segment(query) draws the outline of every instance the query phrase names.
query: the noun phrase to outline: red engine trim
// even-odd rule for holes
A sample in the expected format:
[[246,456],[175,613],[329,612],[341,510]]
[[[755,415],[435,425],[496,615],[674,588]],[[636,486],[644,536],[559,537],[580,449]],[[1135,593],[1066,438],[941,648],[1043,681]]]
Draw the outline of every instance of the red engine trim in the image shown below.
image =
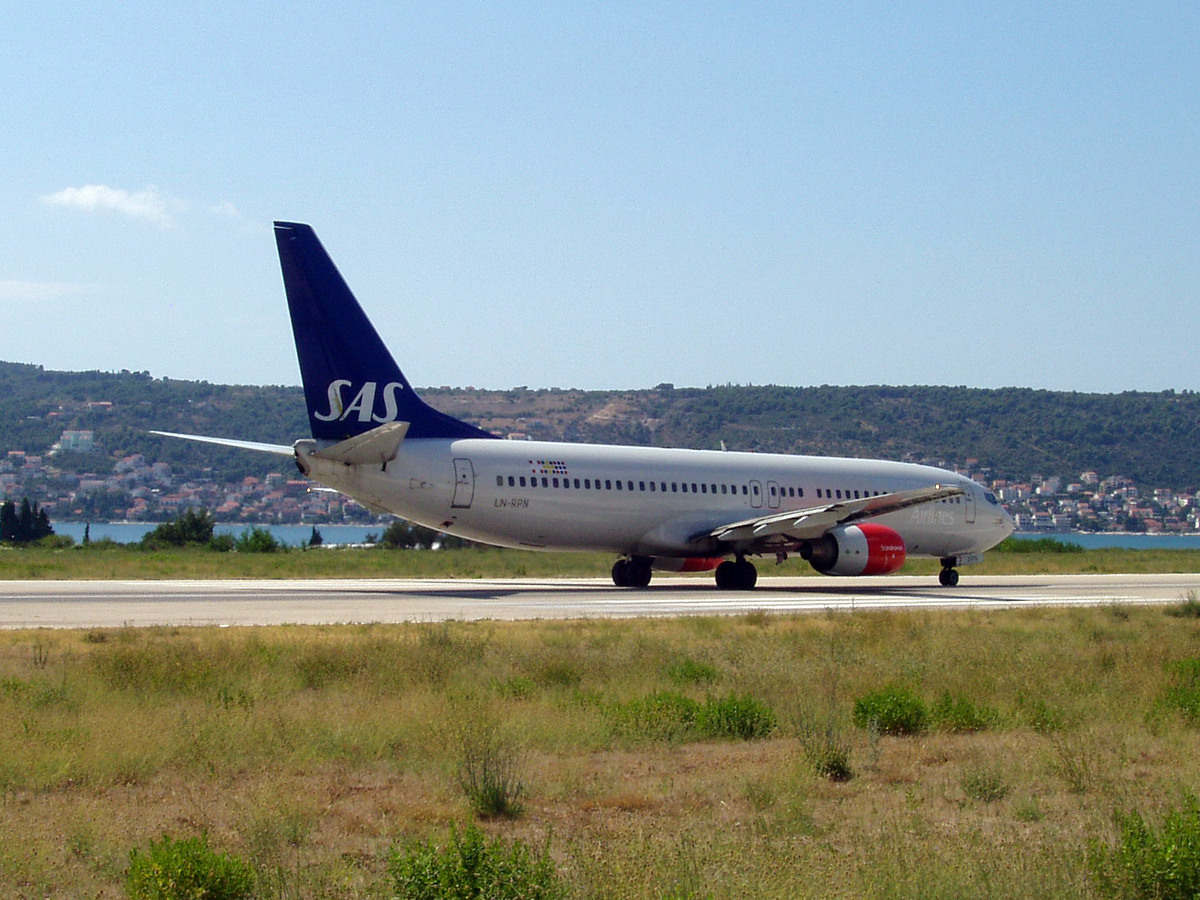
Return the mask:
[[902,538],[895,530],[879,524],[867,522],[857,525],[844,526],[833,529],[808,547],[806,557],[816,569],[824,574],[848,576],[889,574],[901,568],[906,560],[906,547]]

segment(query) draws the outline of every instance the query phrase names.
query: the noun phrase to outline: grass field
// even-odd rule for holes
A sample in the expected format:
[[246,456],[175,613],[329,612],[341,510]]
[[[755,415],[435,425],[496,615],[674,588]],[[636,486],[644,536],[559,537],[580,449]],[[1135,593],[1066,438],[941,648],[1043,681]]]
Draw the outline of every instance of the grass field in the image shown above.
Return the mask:
[[[1117,839],[1113,813],[1139,811],[1153,824],[1200,788],[1200,622],[1183,603],[1174,609],[1117,607],[966,612],[881,612],[640,620],[0,633],[0,897],[121,897],[130,851],[162,836],[207,835],[210,845],[251,863],[262,898],[380,898],[393,896],[385,861],[389,850],[422,838],[444,843],[451,828],[480,818],[464,788],[464,773],[482,762],[503,773],[517,816],[479,819],[486,832],[548,848],[568,897],[585,898],[1012,898],[1097,896],[1087,856]],[[854,717],[873,695],[914,697],[925,713],[917,733],[890,735],[880,713],[858,728]]]
[[[296,549],[275,553],[224,553],[198,549],[148,551],[115,544],[97,543],[70,549],[14,548],[0,545],[0,579],[330,578],[335,577],[497,578],[516,577],[607,577],[615,558],[612,554],[546,553],[478,547],[437,552],[372,549]],[[1200,554],[1192,550],[1145,550],[1101,549],[1076,552],[990,552],[982,565],[962,569],[964,577],[981,574],[1158,573],[1194,572],[1200,569]],[[800,558],[792,558],[779,567],[771,559],[757,560],[760,575],[821,576]],[[936,574],[940,565],[934,560],[911,560],[901,572],[905,574]],[[711,580],[711,572],[696,576]]]

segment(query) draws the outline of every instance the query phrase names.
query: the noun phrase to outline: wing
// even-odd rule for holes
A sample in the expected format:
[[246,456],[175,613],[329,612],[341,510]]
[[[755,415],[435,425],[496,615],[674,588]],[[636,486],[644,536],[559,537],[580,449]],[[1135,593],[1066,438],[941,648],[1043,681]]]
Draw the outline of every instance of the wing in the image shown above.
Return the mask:
[[855,500],[846,500],[800,510],[793,510],[733,523],[716,528],[704,536],[726,543],[749,547],[779,537],[794,541],[816,539],[834,527],[884,515],[918,505],[934,502],[966,493],[961,487],[936,485]]
[[230,439],[156,431],[151,431],[152,434],[243,449],[261,452],[272,453],[289,457],[294,456],[294,448],[290,446],[270,444]]

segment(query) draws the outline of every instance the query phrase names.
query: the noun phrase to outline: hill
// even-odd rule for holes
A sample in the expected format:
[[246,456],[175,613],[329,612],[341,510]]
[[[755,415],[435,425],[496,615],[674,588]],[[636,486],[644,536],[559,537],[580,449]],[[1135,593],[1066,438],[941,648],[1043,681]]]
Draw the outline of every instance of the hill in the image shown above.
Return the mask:
[[[1138,483],[1184,491],[1200,486],[1200,394],[1189,392],[1086,394],[1014,388],[722,386],[680,389],[664,384],[653,389],[624,391],[430,388],[419,391],[430,404],[503,435],[522,434],[531,438],[684,447],[847,455],[929,461],[961,466],[972,460],[998,477],[1026,480],[1034,474],[1075,479],[1083,471],[1125,475]],[[287,444],[308,432],[300,387],[227,385],[153,378],[147,372],[55,372],[31,365],[0,362],[0,457],[13,450],[46,455],[67,430],[88,430],[94,434],[95,452],[58,452],[55,464],[62,469],[110,471],[113,459],[141,453],[151,462],[166,462],[178,475],[199,474],[224,482],[279,469],[279,458],[155,438],[152,429],[210,434]]]

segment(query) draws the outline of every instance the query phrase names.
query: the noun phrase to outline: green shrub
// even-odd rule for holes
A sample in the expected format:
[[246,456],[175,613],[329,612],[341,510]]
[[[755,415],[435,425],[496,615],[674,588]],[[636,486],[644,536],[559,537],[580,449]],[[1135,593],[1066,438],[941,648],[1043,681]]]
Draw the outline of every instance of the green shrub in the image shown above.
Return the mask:
[[264,528],[253,526],[244,530],[234,541],[234,549],[239,552],[246,553],[266,553],[277,552],[286,549],[285,545],[274,536],[271,532]]
[[254,873],[249,864],[237,858],[216,852],[209,847],[206,837],[175,840],[165,834],[159,842],[151,841],[145,853],[136,849],[131,852],[126,881],[126,891],[131,900],[240,900],[251,897],[254,885]]
[[206,545],[212,540],[216,517],[206,509],[194,510],[189,509],[180,514],[176,519],[162,523],[142,537],[141,546],[146,549],[161,549],[165,547],[200,546]]
[[978,706],[968,698],[961,695],[952,695],[947,690],[931,709],[931,721],[938,730],[951,733],[972,733],[985,730],[995,722],[997,717],[995,711],[983,706]]
[[732,695],[722,698],[709,698],[702,704],[682,694],[674,692],[658,692],[642,698],[611,706],[608,711],[613,732],[619,736],[638,740],[661,741],[683,741],[705,739],[750,740],[767,736],[776,727],[776,717],[772,710],[762,702],[748,696],[742,697]]
[[835,782],[844,782],[852,780],[855,774],[849,760],[849,751],[845,746],[839,743],[830,742],[822,745],[805,745],[804,752],[805,758],[817,775]]
[[996,770],[988,768],[971,768],[965,772],[960,784],[965,794],[971,799],[986,803],[998,802],[1008,795],[1010,788],[1002,773]]
[[862,728],[872,728],[884,735],[910,735],[922,733],[926,727],[928,713],[924,701],[908,688],[900,685],[891,685],[880,690],[862,697],[855,701],[853,715],[854,724]]
[[1165,690],[1160,701],[1163,706],[1180,714],[1189,725],[1200,725],[1200,657],[1177,661],[1169,666],[1168,670],[1173,677],[1173,683]]
[[751,696],[740,697],[731,695],[720,699],[709,699],[699,708],[696,723],[697,732],[704,738],[725,738],[739,740],[750,740],[765,737],[774,730],[776,723],[775,715],[770,708]]
[[666,667],[666,675],[677,684],[710,684],[720,680],[721,674],[718,669],[710,664],[699,662],[688,656]]
[[1194,795],[1188,794],[1181,809],[1171,810],[1156,830],[1137,812],[1114,814],[1118,837],[1115,847],[1093,841],[1089,856],[1089,868],[1098,893],[1101,897],[1146,900],[1192,900],[1200,895],[1200,805]]
[[693,734],[700,707],[695,700],[675,692],[658,692],[648,696],[613,705],[608,711],[613,731],[619,736],[639,740],[662,741],[674,741],[685,740]]
[[460,833],[452,828],[449,841],[442,849],[424,841],[390,853],[388,868],[398,900],[443,900],[447,898],[490,900],[555,900],[565,895],[546,847],[536,854],[521,840],[505,841],[502,837],[488,838],[472,823]]

